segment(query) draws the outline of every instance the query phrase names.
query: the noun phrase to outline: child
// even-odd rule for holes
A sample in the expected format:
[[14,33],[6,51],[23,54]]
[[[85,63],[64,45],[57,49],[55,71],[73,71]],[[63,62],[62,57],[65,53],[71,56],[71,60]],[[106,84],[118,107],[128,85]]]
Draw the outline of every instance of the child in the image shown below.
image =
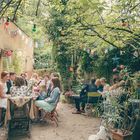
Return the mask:
[[39,100],[45,100],[43,99],[47,98],[46,87],[45,85],[41,85],[40,88],[40,94],[38,98],[36,99]]

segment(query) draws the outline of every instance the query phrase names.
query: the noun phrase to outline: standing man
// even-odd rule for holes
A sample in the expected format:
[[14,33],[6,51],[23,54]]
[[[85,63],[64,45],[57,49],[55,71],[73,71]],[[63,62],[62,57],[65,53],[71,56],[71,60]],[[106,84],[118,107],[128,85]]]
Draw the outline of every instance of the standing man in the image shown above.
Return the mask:
[[6,84],[7,84],[7,94],[10,94],[10,90],[13,85],[16,75],[16,73],[12,72],[10,72],[9,75],[9,79]]

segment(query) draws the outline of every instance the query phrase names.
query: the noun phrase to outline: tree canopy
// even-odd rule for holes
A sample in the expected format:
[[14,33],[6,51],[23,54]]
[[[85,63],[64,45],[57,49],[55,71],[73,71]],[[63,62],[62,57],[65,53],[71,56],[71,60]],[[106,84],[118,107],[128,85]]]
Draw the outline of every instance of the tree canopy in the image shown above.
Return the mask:
[[[63,78],[71,78],[71,76],[75,79],[77,76],[77,72],[79,68],[81,71],[89,73],[94,72],[98,73],[97,69],[100,70],[98,74],[103,75],[111,72],[112,68],[114,68],[116,64],[114,61],[114,57],[119,57],[119,62],[128,66],[133,72],[139,70],[140,57],[140,30],[139,26],[140,22],[140,2],[136,0],[73,0],[1,0],[0,5],[0,17],[10,17],[11,21],[15,22],[27,33],[34,38],[34,40],[39,42],[44,41],[45,43],[50,42],[52,47],[53,62],[56,63],[58,69]],[[32,29],[34,27],[36,27],[36,31],[34,33]]]

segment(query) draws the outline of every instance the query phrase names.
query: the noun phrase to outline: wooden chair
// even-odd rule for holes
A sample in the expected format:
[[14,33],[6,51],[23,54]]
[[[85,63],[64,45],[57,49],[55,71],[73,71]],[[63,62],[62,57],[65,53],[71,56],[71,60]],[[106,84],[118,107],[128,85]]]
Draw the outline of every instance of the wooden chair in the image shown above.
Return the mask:
[[[55,123],[58,128],[58,117],[56,113],[56,108],[57,106],[54,108],[55,109],[50,112],[45,112],[45,115],[43,116],[43,120],[47,120],[48,119]],[[44,113],[44,110],[43,111]]]
[[58,128],[58,120],[59,122],[58,117],[59,116],[57,111],[56,110],[60,97],[59,97],[56,102],[55,108],[50,112],[45,112],[47,111],[42,110],[44,113],[43,120],[49,119],[50,120],[55,123]]

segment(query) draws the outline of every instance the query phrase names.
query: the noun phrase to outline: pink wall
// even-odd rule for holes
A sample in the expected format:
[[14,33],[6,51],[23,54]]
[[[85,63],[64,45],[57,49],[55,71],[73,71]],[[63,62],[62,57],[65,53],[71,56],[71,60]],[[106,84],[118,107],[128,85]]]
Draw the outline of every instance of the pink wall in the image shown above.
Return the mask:
[[[22,72],[26,71],[27,72],[31,73],[31,72],[33,69],[33,55],[34,45],[34,41],[28,36],[23,32],[14,24],[11,22],[9,22],[9,24],[6,28],[4,21],[0,21],[0,48],[3,49],[13,50],[13,52],[15,52],[21,57],[23,61],[22,62],[23,67]],[[3,57],[1,57],[0,60],[0,71],[4,70],[3,69],[3,63],[2,61]]]

